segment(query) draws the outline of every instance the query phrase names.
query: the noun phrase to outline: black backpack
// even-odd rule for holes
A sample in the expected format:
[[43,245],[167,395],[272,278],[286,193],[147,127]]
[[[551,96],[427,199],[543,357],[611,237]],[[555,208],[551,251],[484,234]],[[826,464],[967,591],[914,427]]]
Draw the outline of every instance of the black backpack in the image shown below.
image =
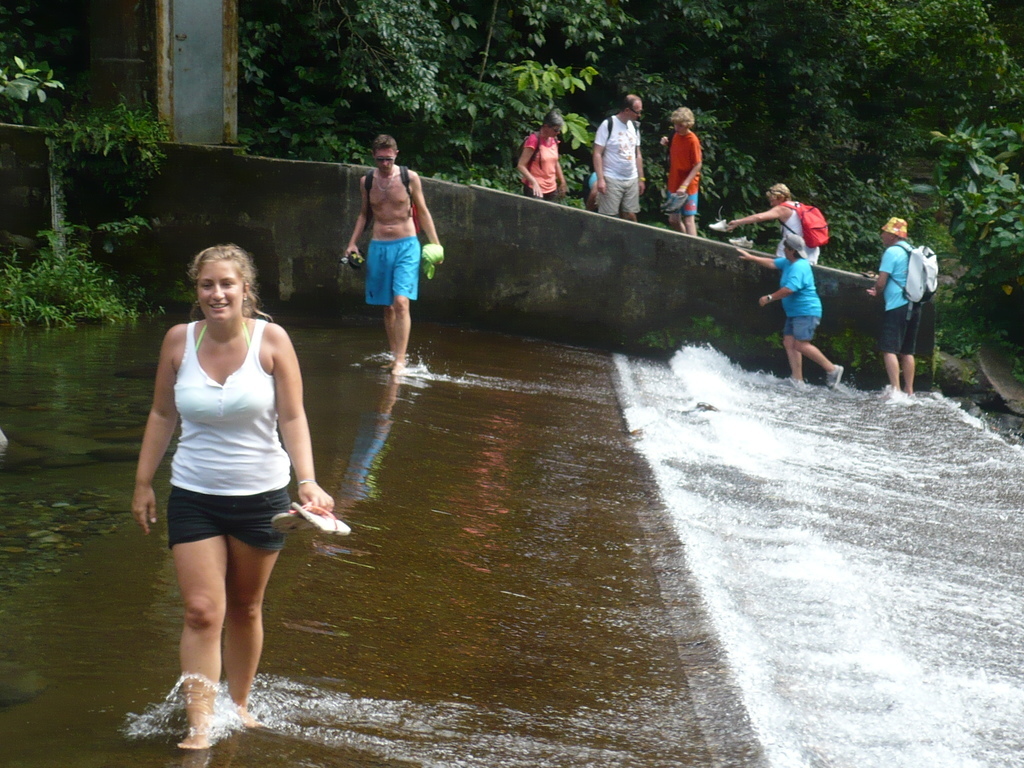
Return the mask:
[[[409,170],[407,166],[399,166],[400,176],[402,181],[411,200],[410,181]],[[368,194],[369,194],[373,184],[373,179],[375,171],[371,169],[364,175],[364,186]]]

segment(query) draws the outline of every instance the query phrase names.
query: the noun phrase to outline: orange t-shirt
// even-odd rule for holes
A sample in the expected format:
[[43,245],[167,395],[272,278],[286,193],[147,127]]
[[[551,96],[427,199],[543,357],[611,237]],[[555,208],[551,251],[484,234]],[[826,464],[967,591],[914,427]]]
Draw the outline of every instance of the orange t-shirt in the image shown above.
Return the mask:
[[[697,164],[702,162],[702,154],[700,142],[693,130],[684,135],[675,132],[671,138],[669,148],[669,173],[667,186],[668,192],[675,192],[693,167]],[[698,192],[700,176],[698,172],[691,181],[686,190],[687,195]]]

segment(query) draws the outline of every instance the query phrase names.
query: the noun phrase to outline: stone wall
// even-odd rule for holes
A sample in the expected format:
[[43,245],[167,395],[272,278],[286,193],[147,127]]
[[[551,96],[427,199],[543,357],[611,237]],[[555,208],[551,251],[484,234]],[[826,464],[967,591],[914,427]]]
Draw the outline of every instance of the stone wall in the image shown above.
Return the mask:
[[[756,298],[777,287],[777,272],[738,260],[736,250],[725,243],[600,216],[581,210],[478,187],[424,179],[425,195],[447,255],[432,281],[422,280],[412,317],[527,335],[563,342],[636,353],[676,348],[685,341],[709,341],[746,364],[785,371],[785,356],[777,345],[783,321],[781,305],[759,308]],[[154,246],[166,262],[169,279],[180,278],[186,259],[202,247],[219,242],[236,242],[256,255],[265,300],[271,305],[336,314],[380,316],[362,303],[362,273],[336,265],[358,213],[362,167],[245,157],[228,148],[171,145],[166,166],[145,206],[154,227]],[[868,278],[820,266],[814,271],[825,310],[818,341],[838,362],[860,368],[862,385],[876,385],[884,376],[873,343],[881,321],[881,304],[865,297]],[[931,356],[934,330],[930,307],[921,333],[920,355]],[[0,146],[4,146],[9,131],[0,130]],[[922,369],[922,388],[929,379]]]
[[0,248],[31,239],[41,230],[51,228],[49,177],[48,173],[49,155],[45,132],[38,129],[0,125]]

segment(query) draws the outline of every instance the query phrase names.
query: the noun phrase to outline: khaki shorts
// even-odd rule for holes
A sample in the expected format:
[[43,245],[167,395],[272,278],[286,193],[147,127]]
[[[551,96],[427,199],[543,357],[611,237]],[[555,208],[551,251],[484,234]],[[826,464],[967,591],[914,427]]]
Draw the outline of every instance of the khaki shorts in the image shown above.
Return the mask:
[[598,212],[605,215],[616,216],[621,212],[630,213],[638,213],[640,209],[639,200],[639,179],[623,180],[606,177],[607,190],[605,194],[598,194]]

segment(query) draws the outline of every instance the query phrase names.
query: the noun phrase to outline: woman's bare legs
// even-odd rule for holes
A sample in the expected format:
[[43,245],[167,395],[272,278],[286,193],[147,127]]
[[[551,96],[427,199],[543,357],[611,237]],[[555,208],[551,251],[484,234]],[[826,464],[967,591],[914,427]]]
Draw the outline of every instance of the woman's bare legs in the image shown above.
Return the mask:
[[179,651],[182,674],[182,687],[189,726],[189,734],[178,746],[187,749],[204,749],[209,747],[209,730],[213,715],[217,685],[221,672],[221,636],[226,605],[225,584],[228,556],[227,541],[223,536],[192,542],[176,544],[172,550],[185,613]]
[[[229,692],[246,727],[259,725],[247,712],[248,697],[262,650],[262,601],[278,552],[254,548],[230,537],[215,537],[195,542],[174,545],[173,554],[185,608],[185,619],[180,646],[180,655],[186,710],[190,728],[188,736],[178,746],[187,749],[204,749],[209,747],[209,733],[217,687],[223,665],[227,677]],[[221,650],[222,633],[224,637],[223,658]]]
[[229,537],[228,541],[227,598],[223,662],[229,693],[244,724],[248,727],[256,727],[260,725],[248,712],[248,699],[262,651],[263,639],[262,606],[267,585],[279,552],[255,548]]
[[803,357],[798,346],[798,343],[794,336],[783,336],[783,344],[791,370],[791,377],[796,381],[803,381],[803,372],[802,367]]

